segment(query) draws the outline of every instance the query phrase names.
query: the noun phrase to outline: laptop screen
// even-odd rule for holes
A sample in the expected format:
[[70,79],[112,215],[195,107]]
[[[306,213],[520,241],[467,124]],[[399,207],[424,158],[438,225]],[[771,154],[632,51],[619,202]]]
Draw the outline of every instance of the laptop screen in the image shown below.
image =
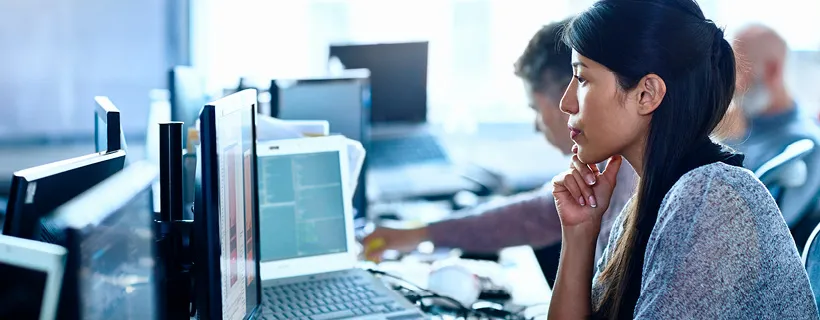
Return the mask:
[[340,157],[339,152],[317,152],[312,153],[267,156],[258,158],[260,197],[259,201],[260,213],[260,230],[266,230],[260,236],[261,261],[266,262],[346,252],[347,246]]

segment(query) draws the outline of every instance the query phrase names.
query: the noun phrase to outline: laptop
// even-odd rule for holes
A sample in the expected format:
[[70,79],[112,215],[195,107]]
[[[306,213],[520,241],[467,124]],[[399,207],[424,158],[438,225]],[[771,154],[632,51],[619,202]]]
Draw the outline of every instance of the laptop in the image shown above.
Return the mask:
[[61,283],[63,276],[66,250],[60,246],[22,238],[0,235],[0,275],[5,278],[0,286],[0,319],[54,319],[57,314]]
[[364,270],[356,268],[357,254],[351,200],[352,192],[349,184],[347,146],[342,136],[321,137],[272,141],[258,144],[258,182],[260,253],[260,277],[262,281],[262,297],[261,314],[263,318],[282,319],[310,318],[317,319],[426,319],[425,315],[411,303]]
[[335,58],[347,69],[368,69],[370,73],[370,144],[366,146],[368,154],[367,166],[368,170],[367,182],[368,188],[368,198],[382,200],[399,200],[409,198],[449,195],[474,186],[456,172],[447,151],[433,134],[427,124],[427,93],[428,41],[416,42],[343,45],[332,45],[328,51],[332,62]]

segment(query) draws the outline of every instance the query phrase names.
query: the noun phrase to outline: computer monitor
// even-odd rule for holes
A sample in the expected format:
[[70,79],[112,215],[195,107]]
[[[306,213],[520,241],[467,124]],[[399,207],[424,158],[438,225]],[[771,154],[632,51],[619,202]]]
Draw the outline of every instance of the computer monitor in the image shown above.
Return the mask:
[[259,278],[259,266],[258,207],[256,193],[256,132],[255,123],[257,94],[250,88],[205,105],[200,116],[200,132],[201,149],[198,154],[197,187],[194,214],[194,230],[195,248],[194,257],[198,314],[201,319],[222,319],[233,320],[248,319],[254,315],[261,300],[261,282]]
[[[279,86],[272,82],[271,91],[277,90],[279,118],[285,120],[325,120],[329,122],[331,134],[341,134],[348,138],[361,142],[365,149],[369,148],[369,108],[367,104],[369,88],[369,70],[352,70],[339,77],[308,78],[279,81],[288,85]],[[368,203],[366,196],[366,168],[362,169],[354,195],[353,204],[357,212],[356,217],[365,217]]]
[[3,234],[22,238],[52,242],[48,239],[36,238],[40,218],[51,213],[55,209],[60,206],[123,169],[125,162],[125,151],[119,150],[114,152],[93,154],[65,160],[17,171],[13,174],[9,201],[7,208],[6,218],[3,228]]
[[9,236],[0,235],[0,274],[3,278],[0,288],[0,319],[34,319],[47,320],[55,318],[63,276],[66,250],[62,246]]
[[125,139],[121,124],[120,111],[111,101],[107,96],[98,96],[94,98],[95,102],[95,152],[111,152],[119,150],[126,150]]
[[189,128],[195,128],[195,124],[202,108],[208,101],[207,88],[204,76],[197,70],[188,66],[175,66],[169,72],[168,84],[170,94],[171,120],[183,122],[183,146],[187,146],[188,132]]
[[330,57],[335,57],[339,59],[346,69],[370,69],[371,105],[371,123],[421,123],[426,122],[427,108],[428,41],[419,42],[343,45],[332,45],[329,50]]
[[59,304],[59,319],[157,319],[162,312],[158,306],[163,299],[155,273],[155,239],[150,197],[150,186],[159,176],[155,166],[146,162],[140,162],[132,165],[55,210],[52,216],[43,219],[43,233],[48,233],[67,249],[66,265]]

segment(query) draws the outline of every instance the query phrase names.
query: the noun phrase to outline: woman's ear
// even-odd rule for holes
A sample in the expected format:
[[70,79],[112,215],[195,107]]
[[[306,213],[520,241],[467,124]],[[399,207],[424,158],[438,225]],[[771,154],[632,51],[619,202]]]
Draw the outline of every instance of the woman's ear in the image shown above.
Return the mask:
[[642,115],[648,115],[654,112],[661,103],[666,93],[666,86],[664,80],[656,74],[650,74],[643,77],[636,88],[638,96],[638,112]]

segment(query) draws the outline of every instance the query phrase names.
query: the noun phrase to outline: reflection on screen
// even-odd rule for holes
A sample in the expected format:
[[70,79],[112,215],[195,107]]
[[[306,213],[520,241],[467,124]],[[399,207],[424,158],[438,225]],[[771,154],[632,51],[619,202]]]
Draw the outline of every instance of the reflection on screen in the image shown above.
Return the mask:
[[260,241],[262,261],[271,261],[344,252],[347,248],[345,229],[344,205],[339,152],[321,152],[305,154],[259,157],[260,211]]
[[253,192],[251,180],[252,174],[252,122],[251,115],[246,109],[242,109],[223,116],[217,120],[217,142],[219,170],[219,184],[220,190],[219,209],[221,257],[220,261],[223,310],[223,319],[235,320],[244,319],[259,304],[259,297],[256,289],[257,267],[254,256],[253,221]]
[[149,192],[146,190],[125,206],[96,226],[82,230],[81,249],[81,262],[79,272],[79,285],[82,304],[82,317],[88,319],[153,319],[158,316],[156,308],[156,296],[153,276],[154,258],[154,242],[151,221],[152,216]]
[[0,319],[39,319],[44,292],[46,287],[47,273],[40,271],[7,264],[0,262],[0,275],[3,279],[0,288]]

